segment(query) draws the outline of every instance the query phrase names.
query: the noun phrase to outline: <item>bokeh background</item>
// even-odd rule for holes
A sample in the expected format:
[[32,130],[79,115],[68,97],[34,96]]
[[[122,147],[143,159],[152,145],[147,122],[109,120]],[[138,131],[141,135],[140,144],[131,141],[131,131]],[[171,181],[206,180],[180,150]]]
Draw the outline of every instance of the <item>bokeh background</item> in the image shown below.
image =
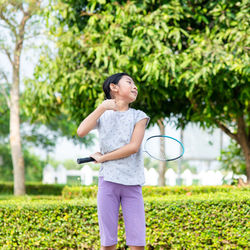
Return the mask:
[[[24,180],[42,182],[44,166],[50,165],[56,170],[59,165],[69,170],[81,168],[75,162],[77,158],[98,150],[98,136],[95,131],[83,139],[77,138],[76,129],[80,122],[103,100],[102,83],[108,75],[118,72],[127,72],[134,78],[139,90],[139,97],[133,107],[141,109],[151,117],[151,122],[146,135],[159,134],[167,134],[182,140],[187,151],[180,161],[168,166],[145,159],[146,168],[154,168],[158,175],[157,185],[166,185],[164,177],[167,169],[172,168],[178,176],[179,180],[177,184],[181,184],[181,174],[188,169],[194,174],[204,171],[221,171],[221,183],[232,183],[234,179],[243,178],[244,182],[249,181],[249,64],[249,8],[247,1],[131,1],[18,1],[1,1],[1,32],[0,56],[1,90],[1,116],[0,181],[14,181],[17,193],[25,193]],[[88,165],[96,171],[97,166]]]

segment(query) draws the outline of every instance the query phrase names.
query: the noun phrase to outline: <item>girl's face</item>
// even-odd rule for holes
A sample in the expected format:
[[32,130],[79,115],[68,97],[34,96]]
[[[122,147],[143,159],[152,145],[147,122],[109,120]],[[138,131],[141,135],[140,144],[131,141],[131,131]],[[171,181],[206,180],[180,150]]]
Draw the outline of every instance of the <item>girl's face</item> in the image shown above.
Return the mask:
[[121,97],[119,98],[121,98],[125,101],[129,103],[131,103],[135,101],[137,97],[138,93],[137,87],[136,86],[132,78],[128,76],[124,75],[126,76],[122,76],[122,77],[116,86],[117,86],[117,91],[115,94],[115,98]]

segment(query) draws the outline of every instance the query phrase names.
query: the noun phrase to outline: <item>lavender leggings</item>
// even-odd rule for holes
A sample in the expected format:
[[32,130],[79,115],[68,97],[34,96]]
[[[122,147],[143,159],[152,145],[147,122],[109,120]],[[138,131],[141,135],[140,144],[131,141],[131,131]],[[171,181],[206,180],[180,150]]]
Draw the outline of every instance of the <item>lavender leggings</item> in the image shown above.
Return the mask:
[[118,218],[120,205],[121,204],[123,213],[125,226],[126,236],[126,241],[127,245],[132,246],[145,246],[145,230],[146,232],[145,219],[144,204],[142,194],[142,189],[140,185],[135,185],[131,186],[105,181],[104,181],[103,177],[99,177],[98,190],[97,200],[98,214],[99,226],[101,241],[101,246],[109,246],[116,245],[117,243]]

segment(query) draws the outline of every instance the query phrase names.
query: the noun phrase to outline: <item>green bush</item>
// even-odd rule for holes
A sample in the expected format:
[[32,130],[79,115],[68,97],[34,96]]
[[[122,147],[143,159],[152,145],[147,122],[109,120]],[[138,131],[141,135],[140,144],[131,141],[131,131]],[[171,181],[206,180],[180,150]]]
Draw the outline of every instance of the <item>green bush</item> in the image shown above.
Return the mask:
[[[33,183],[27,183],[25,184],[26,188],[26,194],[31,195],[61,195],[62,193],[62,191],[65,186],[66,185],[58,184],[51,184]],[[12,182],[5,182],[7,183],[0,182],[0,194],[13,194],[14,187]]]
[[[147,232],[147,249],[247,249],[248,245],[249,233],[247,226],[249,222],[249,193],[241,190],[235,190],[230,193],[223,192],[192,195],[171,195],[160,198],[152,197],[145,198],[145,205]],[[47,198],[47,200],[40,200],[34,197],[28,197],[18,198],[14,197],[12,200],[0,201],[0,246],[6,249],[20,248],[23,249],[40,248],[45,249],[51,248],[56,249],[99,249],[99,233],[96,202],[96,199],[84,199],[64,200],[60,197]],[[120,215],[119,224],[118,245],[118,249],[125,249],[125,232],[121,214]]]
[[62,195],[63,197],[68,199],[77,198],[95,198],[97,195],[98,187],[96,186],[81,186],[73,187],[65,186],[62,191]]
[[[227,192],[225,193],[231,192],[235,190],[241,190],[246,191],[250,190],[250,188],[244,187],[239,188],[235,186],[231,186],[225,185],[223,186],[185,186],[177,187],[179,186],[171,187],[167,186],[163,187],[147,186],[143,186],[142,190],[143,194],[143,197],[162,196],[168,195],[183,194],[201,194],[206,193]],[[68,199],[75,198],[87,198],[96,197],[98,188],[96,187],[98,186],[83,186],[73,187],[65,186],[65,187],[62,192],[63,197]]]

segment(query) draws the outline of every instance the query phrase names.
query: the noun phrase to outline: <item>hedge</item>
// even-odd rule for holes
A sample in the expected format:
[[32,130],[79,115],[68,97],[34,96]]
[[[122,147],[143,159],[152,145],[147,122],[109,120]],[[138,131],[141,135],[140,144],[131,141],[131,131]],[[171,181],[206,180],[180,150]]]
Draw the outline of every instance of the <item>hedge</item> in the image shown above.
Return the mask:
[[[159,199],[155,197],[145,198],[146,223],[147,227],[147,249],[248,249],[249,232],[247,223],[249,223],[249,209],[250,201],[248,192],[239,191],[235,191],[230,194],[221,192],[216,194],[205,194],[192,196],[184,195],[176,195],[166,196]],[[41,200],[31,197],[24,197],[23,200],[16,199],[5,201],[0,201],[0,246],[6,249],[11,249],[15,248],[28,249],[38,248],[45,249],[51,248],[56,249],[99,249],[99,232],[97,214],[96,199],[87,199],[61,200],[57,197],[56,199]],[[118,249],[125,249],[124,225],[120,214],[119,226]]]
[[[67,186],[63,184],[53,184],[31,183],[26,183],[26,195],[63,195],[64,198],[92,198],[96,197],[97,193],[97,186],[79,186],[75,187]],[[226,192],[230,192],[234,190],[238,190],[240,188],[233,186],[223,185],[225,186],[193,186],[169,187],[165,187],[143,186],[143,197],[162,196],[176,194],[198,194],[207,193]],[[0,183],[0,194],[13,194],[14,187],[12,182],[6,183]],[[245,191],[250,190],[250,187],[241,187],[240,189]]]
[[[222,192],[229,193],[235,190],[250,191],[250,187],[241,187],[225,185],[223,186],[179,186],[171,187],[167,186],[163,187],[149,186],[143,186],[142,190],[143,194],[143,197],[157,197],[162,196],[169,195],[190,194],[188,195],[197,194],[211,193]],[[73,187],[65,186],[62,192],[63,197],[68,199],[75,198],[92,198],[96,197],[98,189],[98,187],[96,186],[81,186]]]
[[[66,185],[60,184],[51,184],[33,183],[27,183],[25,184],[26,190],[26,194],[31,195],[61,195],[62,193],[62,191],[65,186]],[[13,194],[14,186],[12,182],[5,183],[1,182],[3,183],[0,182],[0,194]]]

